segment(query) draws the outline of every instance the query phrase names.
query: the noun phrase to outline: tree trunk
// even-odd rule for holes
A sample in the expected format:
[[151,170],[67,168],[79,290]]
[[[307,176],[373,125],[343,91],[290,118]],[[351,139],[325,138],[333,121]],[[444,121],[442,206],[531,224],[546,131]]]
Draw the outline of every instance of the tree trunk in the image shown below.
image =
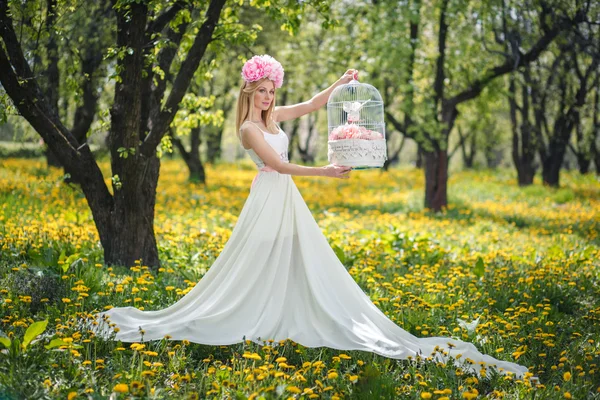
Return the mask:
[[[533,144],[531,141],[532,137],[531,133],[532,125],[529,121],[529,97],[527,85],[523,85],[522,90],[522,107],[519,108],[516,101],[517,97],[516,78],[512,74],[509,78],[509,94],[508,98],[510,111],[510,115],[512,134],[512,157],[513,163],[517,171],[518,182],[519,186],[528,186],[532,184],[535,176],[536,170],[534,165],[535,151]],[[521,112],[521,123],[519,124],[517,113],[519,109]],[[534,97],[531,101],[535,101]]]
[[415,167],[420,169],[423,168],[423,162],[425,157],[424,154],[425,154],[422,147],[419,143],[417,143],[418,149],[417,147],[417,151],[415,163]]
[[306,137],[304,141],[304,147],[302,147],[301,142],[299,131],[299,119],[296,119],[297,124],[293,124],[293,129],[291,135],[296,136],[297,143],[297,147],[298,153],[301,159],[304,164],[314,164],[314,156],[310,150],[309,146],[318,118],[316,114],[314,117],[308,114],[307,127],[307,133]]
[[174,132],[172,127],[169,134],[173,143],[178,150],[187,166],[189,171],[188,179],[190,182],[206,184],[206,174],[200,156],[199,150],[201,139],[201,134],[200,125],[191,130],[190,135],[190,140],[191,146],[190,151],[187,151],[181,140]]
[[[585,136],[583,130],[583,124],[579,121],[575,129],[576,135],[577,149],[570,147],[576,157],[579,171],[582,174],[586,174],[589,172],[591,161],[591,140],[589,146],[586,142]],[[593,137],[592,140],[596,140]]]
[[190,173],[188,178],[190,182],[195,182],[200,183],[204,185],[206,184],[206,174],[200,157],[201,131],[199,125],[198,127],[193,128],[190,133],[191,137],[191,141],[190,156],[187,162]]
[[546,185],[554,187],[558,187],[560,183],[559,180],[560,176],[560,172],[562,161],[558,162],[559,157],[555,157],[557,158],[550,159],[543,163],[543,169],[542,173],[543,183]]
[[156,191],[160,166],[160,159],[155,156],[143,162],[139,162],[140,174],[141,179],[136,186],[124,184],[116,193],[124,192],[128,194],[115,195],[115,205],[109,229],[109,243],[103,243],[105,264],[116,264],[130,266],[134,266],[137,259],[144,265],[155,267],[160,265],[154,230],[154,218]]
[[63,166],[62,165],[59,159],[50,149],[51,148],[46,148],[44,152],[48,168],[52,167],[56,168],[60,168]]
[[224,128],[223,126],[215,128],[207,129],[205,135],[206,151],[206,162],[213,164],[219,159],[221,158],[221,145]]
[[406,136],[402,135],[401,143],[396,151],[384,161],[384,164],[382,168],[384,171],[388,171],[390,166],[393,165],[398,164],[400,161],[399,155],[401,152],[406,142]]
[[436,150],[438,151],[424,153],[426,186],[425,199],[425,207],[437,212],[442,210],[442,208],[447,206],[447,190],[448,168],[448,155],[446,150]]
[[560,171],[564,158],[573,127],[573,123],[568,121],[570,114],[565,115],[561,115],[555,123],[552,139],[549,144],[549,148],[547,153],[547,157],[543,160],[542,165],[543,169],[542,174],[544,184],[555,187],[559,186],[559,181]]
[[578,154],[576,155],[577,159],[579,172],[582,174],[586,174],[589,173],[590,169],[591,162],[591,158],[584,154]]
[[149,158],[140,153],[139,136],[140,127],[144,125],[142,117],[142,94],[141,87],[144,62],[143,47],[145,43],[145,32],[147,9],[145,5],[132,4],[130,13],[127,17],[120,13],[116,16],[118,21],[117,42],[118,46],[129,45],[132,50],[123,59],[119,59],[120,80],[115,84],[115,96],[111,114],[110,146],[112,173],[118,177],[119,184],[113,183],[115,206],[111,216],[110,237],[109,242],[104,245],[105,263],[112,264],[134,265],[136,260],[141,259],[143,264],[155,267],[160,266],[153,227],[155,202],[160,163],[155,151]]
[[592,142],[592,153],[595,166],[596,174],[600,176],[600,150],[599,150],[594,142],[593,144]]
[[[288,123],[288,127],[286,128],[286,132],[288,132],[289,137],[290,149],[296,148],[297,152],[301,152],[301,149],[299,135],[300,119],[296,118]],[[289,156],[291,159],[292,157],[291,150]]]
[[579,119],[579,110],[573,106],[565,113],[561,112],[554,124],[552,137],[549,144],[546,156],[542,161],[542,175],[544,184],[555,187],[559,187],[559,180],[560,170],[562,166],[570,138],[575,125]]

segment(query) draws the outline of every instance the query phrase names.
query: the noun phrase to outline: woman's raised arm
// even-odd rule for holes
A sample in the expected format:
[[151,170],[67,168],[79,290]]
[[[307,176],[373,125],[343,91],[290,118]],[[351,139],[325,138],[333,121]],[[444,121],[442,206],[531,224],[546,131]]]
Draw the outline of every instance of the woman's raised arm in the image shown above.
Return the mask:
[[358,70],[350,69],[333,84],[329,87],[316,95],[308,101],[287,106],[276,106],[273,113],[273,119],[277,122],[285,121],[297,118],[309,113],[317,110],[324,106],[327,102],[331,93],[337,86],[350,82],[353,78],[357,79],[358,75]]

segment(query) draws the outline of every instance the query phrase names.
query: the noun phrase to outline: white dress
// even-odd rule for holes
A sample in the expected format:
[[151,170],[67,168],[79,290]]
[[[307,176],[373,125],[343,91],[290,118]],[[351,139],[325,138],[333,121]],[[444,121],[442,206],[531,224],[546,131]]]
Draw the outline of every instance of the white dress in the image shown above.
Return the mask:
[[[528,368],[511,362],[501,361],[479,352],[473,344],[442,337],[418,338],[398,326],[374,305],[338,259],[309,210],[290,175],[260,170],[229,239],[218,257],[198,283],[181,299],[167,308],[155,311],[141,311],[133,307],[119,307],[97,314],[98,326],[92,328],[100,336],[107,338],[111,332],[101,317],[106,316],[120,329],[114,339],[126,342],[142,342],[139,329],[144,329],[143,341],[162,339],[167,334],[174,340],[183,340],[210,345],[229,345],[248,339],[263,345],[269,338],[277,342],[288,338],[306,347],[327,347],[340,350],[362,350],[397,359],[403,359],[420,354],[423,358],[430,357],[437,345],[452,356],[462,354],[459,360],[471,359],[475,364],[462,366],[478,374],[481,361],[498,367],[499,372],[511,372],[521,378]],[[287,136],[282,130],[277,134],[264,132],[265,139],[286,163],[289,141]],[[253,150],[246,150],[259,169],[266,166]],[[435,360],[445,361],[438,351]]]

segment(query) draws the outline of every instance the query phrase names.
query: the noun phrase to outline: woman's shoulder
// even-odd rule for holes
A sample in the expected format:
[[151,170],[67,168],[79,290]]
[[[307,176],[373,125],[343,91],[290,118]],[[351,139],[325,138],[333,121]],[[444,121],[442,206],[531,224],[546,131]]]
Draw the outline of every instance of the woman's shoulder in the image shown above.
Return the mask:
[[240,126],[240,131],[246,132],[249,131],[260,131],[259,127],[254,123],[252,121],[246,120]]

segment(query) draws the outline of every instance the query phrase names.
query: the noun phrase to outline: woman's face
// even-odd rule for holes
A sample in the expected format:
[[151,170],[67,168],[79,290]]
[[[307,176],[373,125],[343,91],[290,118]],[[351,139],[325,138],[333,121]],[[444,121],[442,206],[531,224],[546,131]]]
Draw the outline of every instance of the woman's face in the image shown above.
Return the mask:
[[274,83],[269,80],[265,80],[260,84],[255,92],[254,97],[254,104],[258,109],[263,110],[267,110],[270,106],[274,100],[275,92]]

